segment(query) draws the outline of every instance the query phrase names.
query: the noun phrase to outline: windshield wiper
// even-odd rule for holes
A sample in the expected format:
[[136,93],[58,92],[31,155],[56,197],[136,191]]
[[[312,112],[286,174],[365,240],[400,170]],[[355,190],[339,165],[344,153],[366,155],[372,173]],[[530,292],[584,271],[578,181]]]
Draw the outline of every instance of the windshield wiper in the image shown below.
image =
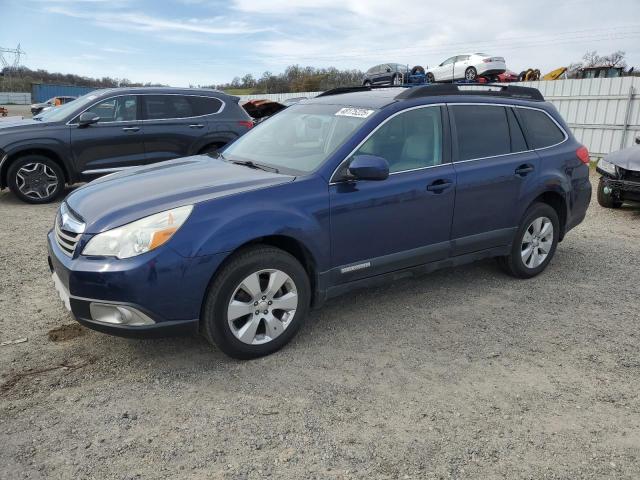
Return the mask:
[[232,163],[246,166],[251,168],[274,172],[275,173],[279,173],[279,169],[274,167],[256,163],[252,161],[248,160],[228,160]]

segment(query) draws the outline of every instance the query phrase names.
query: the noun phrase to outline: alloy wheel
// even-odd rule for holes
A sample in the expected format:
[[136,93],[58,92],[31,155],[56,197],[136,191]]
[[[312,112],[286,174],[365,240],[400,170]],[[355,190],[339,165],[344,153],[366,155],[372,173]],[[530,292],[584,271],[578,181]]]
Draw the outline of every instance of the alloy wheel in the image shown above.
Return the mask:
[[231,331],[238,340],[246,344],[254,345],[265,344],[280,336],[292,322],[298,306],[298,295],[296,286],[291,277],[282,271],[274,269],[256,271],[246,277],[236,288],[230,300],[227,310],[227,321]]
[[56,190],[59,184],[59,180],[54,170],[44,163],[35,162],[29,163],[21,167],[16,173],[16,184],[20,192],[27,197],[39,200],[45,199],[51,196]]
[[553,225],[550,219],[546,217],[539,217],[532,221],[525,231],[522,239],[521,248],[521,257],[524,264],[527,268],[533,269],[539,267],[545,260],[549,254],[553,245],[554,233]]
[[467,69],[466,74],[465,76],[467,80],[473,80],[476,78],[476,74],[475,70],[471,69]]

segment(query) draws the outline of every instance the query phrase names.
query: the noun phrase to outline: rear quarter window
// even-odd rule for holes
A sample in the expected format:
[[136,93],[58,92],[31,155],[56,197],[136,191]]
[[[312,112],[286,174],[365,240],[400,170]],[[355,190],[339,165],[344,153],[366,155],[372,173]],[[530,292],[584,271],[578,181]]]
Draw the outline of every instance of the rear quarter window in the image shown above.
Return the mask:
[[564,140],[565,135],[550,117],[544,112],[537,110],[522,108],[518,108],[518,112],[527,136],[529,144],[535,149],[547,147],[560,143]]
[[188,97],[191,104],[194,116],[199,116],[213,114],[218,113],[222,107],[222,102],[220,99],[211,97],[204,97],[192,96]]

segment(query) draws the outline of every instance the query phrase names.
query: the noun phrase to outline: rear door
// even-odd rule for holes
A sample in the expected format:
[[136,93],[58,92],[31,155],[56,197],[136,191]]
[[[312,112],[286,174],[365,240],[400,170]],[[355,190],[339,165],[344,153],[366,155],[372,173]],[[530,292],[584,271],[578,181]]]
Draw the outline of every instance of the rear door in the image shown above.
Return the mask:
[[79,115],[69,123],[71,144],[72,151],[77,170],[87,175],[105,173],[127,167],[145,164],[145,153],[143,141],[144,128],[139,118],[139,95],[122,95],[101,100],[84,111],[95,113],[100,119],[98,123],[80,128],[77,123]]
[[197,106],[190,100],[190,96],[177,94],[142,95],[143,103],[144,147],[148,164],[190,155],[196,153],[195,149],[199,143],[200,139],[208,133],[209,127],[206,117],[201,115],[197,115]]
[[452,228],[452,247],[454,256],[510,244],[519,222],[519,207],[539,172],[539,159],[535,152],[529,149],[513,109],[508,106],[484,104],[450,104],[448,108],[451,115],[454,144],[454,166],[457,178],[455,207]]

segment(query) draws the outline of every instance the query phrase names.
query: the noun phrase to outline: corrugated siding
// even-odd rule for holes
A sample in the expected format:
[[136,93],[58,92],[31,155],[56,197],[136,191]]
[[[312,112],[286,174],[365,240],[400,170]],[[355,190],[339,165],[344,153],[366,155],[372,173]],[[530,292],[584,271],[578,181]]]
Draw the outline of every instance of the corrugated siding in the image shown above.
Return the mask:
[[[587,146],[593,157],[601,157],[612,151],[618,150],[632,145],[636,136],[640,135],[640,77],[621,77],[623,78],[523,82],[516,85],[533,87],[539,89],[546,99],[555,105],[579,141]],[[299,93],[243,95],[242,101],[253,99],[267,99],[279,101],[297,97],[314,97],[322,92],[301,92]],[[633,94],[630,98],[630,91],[633,87]]]
[[31,94],[26,92],[0,92],[0,105],[6,105],[10,104],[19,105],[27,105],[31,103]]
[[32,84],[32,98],[34,103],[38,103],[43,102],[55,96],[70,96],[79,97],[91,91],[95,90],[95,88],[69,85],[49,84]]

